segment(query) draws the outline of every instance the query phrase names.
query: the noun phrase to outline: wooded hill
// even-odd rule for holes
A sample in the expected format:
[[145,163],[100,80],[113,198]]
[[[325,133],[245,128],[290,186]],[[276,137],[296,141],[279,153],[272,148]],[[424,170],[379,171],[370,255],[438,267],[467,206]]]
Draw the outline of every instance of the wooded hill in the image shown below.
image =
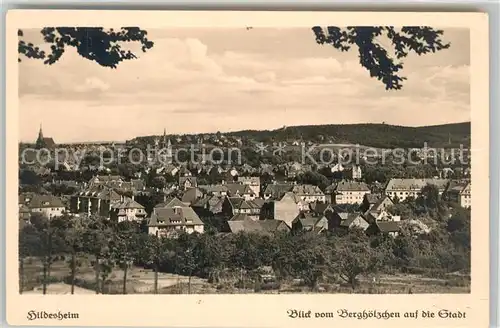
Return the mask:
[[450,124],[418,127],[399,126],[384,124],[356,124],[334,125],[316,125],[294,126],[268,131],[249,130],[226,133],[228,135],[253,139],[257,141],[268,141],[272,139],[276,142],[302,138],[305,141],[311,141],[317,143],[328,142],[337,143],[356,144],[375,147],[386,148],[404,147],[405,148],[411,147],[422,148],[426,142],[429,147],[437,147],[452,148],[459,147],[461,143],[465,147],[469,147],[471,134],[470,122]]

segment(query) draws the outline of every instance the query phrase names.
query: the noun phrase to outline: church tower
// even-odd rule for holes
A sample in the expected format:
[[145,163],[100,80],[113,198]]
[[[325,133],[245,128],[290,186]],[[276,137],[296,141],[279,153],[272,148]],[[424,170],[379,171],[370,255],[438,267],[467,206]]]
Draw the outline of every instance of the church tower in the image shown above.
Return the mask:
[[163,138],[161,144],[161,154],[160,159],[164,164],[167,163],[172,163],[172,147],[170,139],[167,138],[166,132],[166,128],[164,128]]
[[45,143],[43,135],[42,126],[42,124],[40,124],[40,126],[37,140],[36,141],[36,148],[43,148],[45,147]]

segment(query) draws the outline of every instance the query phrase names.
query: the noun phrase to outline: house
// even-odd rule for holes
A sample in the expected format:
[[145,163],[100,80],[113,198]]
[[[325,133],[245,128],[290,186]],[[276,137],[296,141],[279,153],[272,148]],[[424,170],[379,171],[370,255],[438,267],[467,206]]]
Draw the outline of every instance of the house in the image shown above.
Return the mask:
[[251,200],[255,198],[258,194],[253,191],[250,186],[246,184],[232,183],[230,184],[225,184],[224,186],[226,187],[227,191],[227,195],[231,197],[241,197],[245,199],[246,200]]
[[293,184],[280,184],[274,183],[276,184],[271,184],[267,185],[265,190],[264,193],[264,198],[265,200],[270,199],[277,200],[282,198],[285,194],[286,193],[292,191],[292,190],[294,186]]
[[258,218],[248,216],[247,214],[239,213],[237,213],[230,219],[227,221],[240,221],[249,220],[258,221]]
[[249,217],[240,217],[240,220],[232,220],[228,221],[230,232],[234,233],[243,232],[265,234],[270,234],[278,232],[289,232],[290,228],[282,221],[269,219],[267,220],[254,220]]
[[197,187],[197,179],[196,177],[188,176],[180,176],[179,179],[179,186],[181,189],[182,190],[186,190],[190,188]]
[[364,197],[362,202],[360,208],[362,212],[365,212],[372,208],[379,200],[381,197],[380,195],[376,194],[366,194]]
[[184,193],[182,196],[182,199],[181,199],[183,203],[191,204],[195,202],[197,200],[203,197],[203,192],[199,189],[195,187],[191,188],[188,188]]
[[241,174],[252,174],[256,171],[253,167],[246,163],[245,163],[241,166],[240,170]]
[[307,203],[318,202],[324,202],[326,201],[326,197],[325,195],[318,186],[316,186],[308,184],[305,184],[301,185],[294,185],[292,188],[291,192],[295,194],[295,196],[304,201]]
[[226,196],[228,193],[228,189],[226,185],[218,184],[220,185],[199,185],[198,188],[203,192],[206,194],[217,196]]
[[237,214],[245,214],[253,217],[257,220],[260,216],[261,209],[264,203],[264,200],[250,200],[246,201],[243,197],[232,197],[226,196],[222,205],[222,212],[224,216],[228,217],[232,217]]
[[335,204],[362,204],[365,195],[372,193],[368,187],[365,182],[346,181],[342,181],[337,183],[333,189],[333,193],[331,195],[332,202]]
[[331,204],[327,203],[314,202],[316,203],[312,203],[308,204],[309,209],[308,207],[309,212],[310,212],[317,215],[324,215],[329,220],[332,218],[335,212]]
[[126,197],[126,198],[118,202],[112,203],[110,207],[110,218],[118,222],[129,221],[136,222],[140,222],[146,218],[146,212],[145,207],[140,204],[131,198]]
[[349,230],[354,229],[362,229],[360,230],[366,231],[370,225],[364,217],[359,213],[339,213],[339,216],[344,219],[341,222],[339,227],[345,229]]
[[156,208],[148,219],[147,221],[148,233],[152,235],[170,237],[175,238],[178,232],[185,231],[183,232],[191,233],[195,232],[200,233],[204,233],[204,224],[192,208],[188,207],[174,206],[173,207],[163,208]]
[[272,218],[285,222],[289,227],[292,227],[292,223],[295,218],[300,214],[301,208],[294,194],[288,191],[280,200],[273,201],[273,209]]
[[401,221],[401,217],[387,213],[385,210],[383,210],[379,212],[373,211],[368,211],[365,215],[365,219],[369,222],[386,222],[390,221],[393,222],[397,222]]
[[18,212],[18,216],[20,225],[20,228],[27,224],[30,224],[31,213],[30,209],[27,205],[23,204],[19,204]]
[[393,201],[388,196],[384,195],[379,195],[367,194],[364,198],[361,208],[364,213],[367,214],[368,212],[372,212],[379,213],[386,210],[387,209],[391,206],[394,205]]
[[327,218],[323,215],[315,215],[311,213],[306,213],[302,212],[292,221],[292,230],[296,230],[314,231],[319,233],[328,230],[328,222]]
[[93,186],[93,185],[114,183],[124,182],[124,180],[121,176],[117,175],[97,175],[88,181],[89,185],[89,186]]
[[157,174],[167,174],[174,177],[179,170],[174,164],[166,164],[162,166],[157,168],[156,171]]
[[409,197],[417,198],[420,195],[421,189],[427,185],[433,185],[437,187],[440,195],[445,191],[450,181],[446,179],[391,179],[388,183],[385,189],[385,194],[392,199],[396,197],[401,201],[403,201]]
[[471,181],[451,181],[449,186],[446,191],[446,195],[447,199],[456,203],[457,203],[462,207],[466,208],[470,208],[472,204],[471,199]]
[[396,237],[399,233],[401,229],[401,222],[395,221],[375,221],[370,224],[370,226],[366,229],[366,233],[369,235],[383,234],[387,234],[391,236]]
[[344,170],[344,166],[343,168],[342,164],[338,163],[331,167],[331,171],[332,173],[339,172],[343,172]]
[[216,215],[222,213],[222,209],[225,198],[226,197],[222,197],[213,195],[207,195],[192,203],[191,206],[200,217],[208,217]]
[[32,192],[27,192],[19,194],[18,199],[18,204],[21,205],[28,205],[36,194]]
[[360,180],[362,177],[362,170],[360,166],[358,165],[353,165],[351,169],[351,178],[354,180]]
[[112,188],[102,185],[94,185],[76,194],[71,197],[70,204],[71,212],[76,213],[80,213],[93,214],[109,218],[112,203],[116,203],[124,200],[124,196],[119,194]]
[[255,195],[260,195],[260,190],[261,186],[260,177],[245,177],[239,176],[238,178],[238,182],[244,184],[244,185],[248,185]]
[[212,196],[208,201],[208,210],[215,215],[222,213],[223,207],[223,205],[225,197]]
[[303,172],[307,171],[301,163],[297,162],[291,162],[293,163],[288,163],[285,169],[285,173],[288,178],[292,178],[296,177],[299,174]]
[[444,168],[440,170],[439,171],[439,178],[446,179],[452,178],[453,177],[455,173],[454,170],[448,167],[449,168]]
[[31,213],[40,213],[47,218],[51,218],[61,216],[65,213],[65,207],[61,199],[55,196],[51,195],[40,195],[36,194],[30,201],[28,206]]
[[164,208],[172,208],[178,206],[183,207],[187,207],[190,205],[183,202],[176,197],[170,197],[164,199],[164,202],[157,204],[154,208],[154,210]]

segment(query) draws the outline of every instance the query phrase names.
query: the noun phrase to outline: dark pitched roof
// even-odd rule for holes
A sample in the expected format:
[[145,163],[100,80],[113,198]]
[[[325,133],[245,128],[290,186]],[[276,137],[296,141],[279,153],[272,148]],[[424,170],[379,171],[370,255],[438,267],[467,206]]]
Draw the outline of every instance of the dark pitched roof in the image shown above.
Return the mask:
[[122,201],[113,205],[112,207],[116,209],[144,209],[146,208],[134,200],[130,198],[127,197]]
[[346,213],[348,214],[345,220],[342,221],[340,225],[344,227],[349,227],[357,218],[361,218],[363,220],[368,223],[360,213]]
[[232,196],[247,194],[254,194],[249,185],[245,184],[242,184],[236,183],[234,184],[225,184],[225,186],[227,189],[228,193]]
[[183,176],[179,177],[179,185],[184,185],[188,180],[192,185],[196,186],[197,184],[197,178],[192,176]]
[[79,196],[86,197],[93,197],[98,198],[104,200],[114,201],[117,200],[121,200],[121,196],[113,189],[107,186],[103,185],[92,185],[92,186],[78,193]]
[[397,232],[399,231],[401,226],[399,221],[377,221],[376,224],[381,232]]
[[218,193],[218,194],[222,193],[226,193],[228,190],[226,186],[227,185],[199,185],[198,187],[199,189],[204,191],[207,193]]
[[278,199],[282,197],[286,192],[288,192],[292,191],[294,185],[290,184],[271,184],[266,187],[264,194],[269,194],[271,198]]
[[331,205],[327,203],[313,202],[315,203],[310,203],[309,206],[310,210],[314,212],[314,213],[323,214],[325,213],[328,208],[331,208]]
[[317,224],[323,219],[326,217],[323,215],[315,215],[311,213],[309,213],[301,212],[294,221],[296,222],[299,221],[304,228],[316,228]]
[[265,200],[258,198],[255,199],[246,201],[246,202],[251,208],[258,209],[263,208],[261,207],[265,204]]
[[49,137],[45,137],[44,136],[43,141],[45,145],[45,147],[50,148],[55,147],[56,144],[54,140],[52,139],[54,138]]
[[25,192],[27,193],[23,193],[19,194],[18,201],[19,204],[26,204],[30,202],[36,194],[31,192]]
[[366,183],[362,182],[348,181],[341,181],[343,182],[339,182],[336,186],[335,191],[339,192],[348,191],[370,191],[370,190]]
[[308,184],[303,184],[299,185],[294,185],[291,191],[297,195],[323,195],[323,193],[319,187],[317,186],[312,185]]
[[201,198],[200,198],[194,201],[191,206],[194,207],[206,207],[209,202],[211,198],[210,196],[206,196]]
[[151,216],[148,220],[148,226],[166,226],[189,225],[203,225],[203,223],[193,209],[189,207],[171,207],[167,208],[159,208],[154,211]]
[[238,209],[252,209],[252,206],[249,205],[248,202],[246,202],[244,198],[238,197],[228,197],[228,200],[233,208]]
[[251,220],[249,216],[247,214],[237,213],[239,214],[235,214],[229,221],[238,221]]
[[60,198],[57,197],[52,195],[35,195],[31,201],[30,200],[29,207],[32,208],[56,208],[65,207],[63,203]]
[[175,206],[177,206],[186,207],[187,205],[177,198],[176,197],[172,197],[167,199],[166,200],[166,201],[155,206],[155,210],[157,208],[171,208]]
[[289,229],[285,222],[278,220],[254,220],[248,218],[241,220],[232,220],[228,221],[229,229],[230,227],[231,232],[236,233],[241,231],[257,233],[270,233],[275,232],[281,227],[286,227],[287,231]]
[[445,189],[449,182],[449,180],[445,179],[398,179],[392,178],[388,183],[386,187],[386,191],[401,190],[409,190],[418,192],[424,187],[428,184],[435,185],[441,191]]
[[192,203],[204,195],[203,194],[198,188],[194,187],[187,189],[184,193],[182,197],[182,202],[188,203]]
[[375,204],[374,203],[370,210],[371,211],[378,211],[379,209],[379,208],[383,202],[388,201],[392,204],[393,204],[393,201],[387,196],[383,196],[385,197],[380,197]]

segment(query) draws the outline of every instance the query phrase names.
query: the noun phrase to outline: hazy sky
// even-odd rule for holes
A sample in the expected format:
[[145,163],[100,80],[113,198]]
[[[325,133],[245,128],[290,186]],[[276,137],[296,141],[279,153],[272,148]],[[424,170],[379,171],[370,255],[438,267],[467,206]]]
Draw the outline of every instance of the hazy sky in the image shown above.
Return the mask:
[[[415,126],[470,121],[469,78],[470,50],[468,29],[445,30],[444,40],[451,42],[451,49],[422,56],[412,55],[406,59],[402,75],[408,78],[402,91],[386,91],[382,83],[370,77],[368,72],[359,65],[356,49],[346,53],[342,53],[330,47],[317,45],[310,29],[273,29],[257,28],[249,30],[243,29],[148,29],[148,36],[156,44],[147,53],[137,52],[139,59],[122,62],[116,70],[102,67],[95,63],[78,56],[74,50],[67,50],[59,62],[51,66],[43,65],[43,61],[24,59],[20,64],[20,137],[22,141],[33,141],[37,136],[39,125],[43,124],[44,135],[53,137],[58,142],[129,139],[139,135],[162,134],[165,127],[168,133],[191,133],[251,129],[272,129],[287,125],[360,123],[365,122]],[[38,30],[25,30],[25,40],[37,44],[42,42]]]

